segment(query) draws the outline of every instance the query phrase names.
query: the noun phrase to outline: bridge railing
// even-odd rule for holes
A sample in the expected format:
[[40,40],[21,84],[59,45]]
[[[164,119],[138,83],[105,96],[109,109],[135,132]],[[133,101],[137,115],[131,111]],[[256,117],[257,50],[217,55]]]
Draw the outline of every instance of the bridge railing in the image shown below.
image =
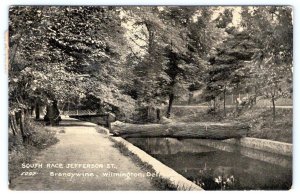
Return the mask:
[[67,115],[72,118],[76,118],[77,119],[94,123],[100,125],[110,128],[111,126],[111,122],[115,121],[116,119],[114,115],[108,113],[104,113],[100,114],[95,111],[91,110],[87,109],[89,110],[71,110],[63,112],[62,114]]
[[63,114],[66,115],[70,115],[68,116],[73,115],[96,115],[97,113],[96,111],[87,109],[88,110],[74,110],[64,111]]

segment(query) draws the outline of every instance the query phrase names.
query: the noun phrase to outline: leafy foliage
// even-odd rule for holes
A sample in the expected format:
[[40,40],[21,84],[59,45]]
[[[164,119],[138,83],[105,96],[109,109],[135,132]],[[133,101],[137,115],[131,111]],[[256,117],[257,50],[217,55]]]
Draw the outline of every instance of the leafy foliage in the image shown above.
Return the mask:
[[267,6],[265,7],[257,7],[250,9],[244,8],[241,14],[243,18],[242,23],[245,32],[249,34],[256,45],[257,51],[252,61],[253,65],[251,71],[255,77],[252,80],[257,90],[257,93],[269,98],[273,105],[273,118],[275,121],[275,102],[278,98],[291,96],[292,92],[292,66],[293,40],[292,11],[290,7],[276,6]]
[[[49,99],[55,99],[62,103],[71,102],[76,102],[87,107],[104,107],[108,110],[118,110],[124,113],[132,113],[136,106],[149,107],[158,107],[168,102],[170,115],[173,100],[192,91],[205,86],[204,97],[207,101],[217,98],[225,91],[254,91],[258,95],[262,95],[273,100],[283,96],[291,96],[292,54],[293,48],[292,23],[291,8],[283,6],[242,7],[240,12],[241,18],[238,24],[232,24],[236,13],[234,8],[202,7],[112,7],[90,6],[12,6],[10,10],[9,33],[10,54],[9,58],[10,66],[9,80],[10,106],[11,112],[31,107],[38,101],[45,105]],[[95,105],[88,104],[91,99]]]
[[255,52],[255,48],[248,35],[242,32],[232,32],[228,38],[217,49],[216,55],[211,57],[210,62],[212,67],[208,69],[206,78],[205,79],[207,86],[204,93],[206,94],[205,96],[208,101],[212,100],[219,96],[224,90],[231,91],[235,88],[238,88],[240,85],[245,86],[245,80],[250,76],[249,71],[250,69],[247,62],[251,60]]
[[[119,78],[124,69],[121,65],[123,59],[122,54],[126,47],[123,40],[123,33],[124,33],[118,13],[118,8],[92,7],[94,6],[80,7],[61,7],[49,6],[43,7],[15,6],[10,8],[10,35],[11,39],[10,44],[13,50],[10,59],[11,70],[10,73],[10,93],[11,103],[14,104],[18,99],[22,99],[25,105],[29,106],[30,102],[25,101],[34,98],[40,98],[45,104],[47,99],[56,99],[62,102],[72,100],[77,100],[82,98],[87,94],[92,94],[103,101],[118,107],[127,107],[121,104],[132,104],[131,98],[123,95],[120,91],[116,89],[120,82]],[[117,100],[119,96],[121,101]]]
[[[213,31],[212,26],[206,25],[204,21],[210,19],[212,11],[208,8],[203,9],[198,9],[191,7],[138,7],[134,9],[127,10],[124,19],[129,23],[133,23],[134,29],[134,37],[130,37],[131,42],[143,52],[136,54],[129,59],[132,66],[134,81],[126,86],[127,92],[135,98],[141,106],[159,106],[163,104],[169,103],[170,109],[174,98],[186,93],[189,89],[200,81],[199,76],[207,63],[204,59],[209,52],[209,45],[213,40],[208,33]],[[208,31],[205,30],[208,26]],[[140,29],[138,32],[136,29]]]

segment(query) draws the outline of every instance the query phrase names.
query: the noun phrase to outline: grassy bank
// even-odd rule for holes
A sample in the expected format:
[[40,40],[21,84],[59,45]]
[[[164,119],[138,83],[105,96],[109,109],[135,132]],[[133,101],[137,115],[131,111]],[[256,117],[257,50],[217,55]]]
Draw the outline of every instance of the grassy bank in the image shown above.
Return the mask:
[[21,135],[17,134],[18,135],[9,134],[9,144],[8,149],[9,149],[8,153],[9,157],[8,159],[9,179],[10,180],[19,176],[23,170],[21,166],[23,162],[24,163],[29,163],[33,162],[34,158],[38,153],[40,151],[60,141],[55,137],[56,132],[63,130],[61,127],[57,128],[48,127],[44,126],[42,122],[35,121],[29,118],[25,123],[25,128],[33,134],[30,137],[30,142],[25,144],[22,139]]
[[269,107],[258,107],[248,108],[242,109],[238,116],[235,112],[235,107],[226,108],[226,116],[224,116],[224,112],[222,108],[215,113],[209,112],[209,108],[205,107],[173,107],[173,114],[172,118],[177,121],[184,122],[226,122],[237,121],[245,123],[250,126],[250,130],[247,136],[257,138],[266,139],[283,142],[292,143],[293,112],[293,110],[291,109],[276,108],[276,118],[273,122],[272,113],[272,109]]

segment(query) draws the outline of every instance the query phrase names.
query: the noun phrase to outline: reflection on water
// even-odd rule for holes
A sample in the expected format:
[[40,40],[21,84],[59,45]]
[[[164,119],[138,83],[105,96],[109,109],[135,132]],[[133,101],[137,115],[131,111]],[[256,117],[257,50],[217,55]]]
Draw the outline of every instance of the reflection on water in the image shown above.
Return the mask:
[[219,141],[212,140],[190,139],[179,140],[171,138],[128,138],[127,140],[148,153],[165,164],[206,190],[257,190],[262,189],[279,190],[290,189],[292,182],[292,161],[291,157],[283,156],[246,148],[240,147]]

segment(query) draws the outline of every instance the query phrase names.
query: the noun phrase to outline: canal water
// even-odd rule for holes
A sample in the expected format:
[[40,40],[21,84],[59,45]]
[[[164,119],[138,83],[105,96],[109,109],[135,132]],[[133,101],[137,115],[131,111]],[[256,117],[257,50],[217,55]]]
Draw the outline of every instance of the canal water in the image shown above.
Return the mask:
[[160,161],[176,171],[188,179],[206,190],[286,190],[291,188],[292,182],[292,158],[288,156],[279,155],[229,144],[223,141],[194,139],[184,139],[180,140],[172,138],[127,138],[127,140]]

